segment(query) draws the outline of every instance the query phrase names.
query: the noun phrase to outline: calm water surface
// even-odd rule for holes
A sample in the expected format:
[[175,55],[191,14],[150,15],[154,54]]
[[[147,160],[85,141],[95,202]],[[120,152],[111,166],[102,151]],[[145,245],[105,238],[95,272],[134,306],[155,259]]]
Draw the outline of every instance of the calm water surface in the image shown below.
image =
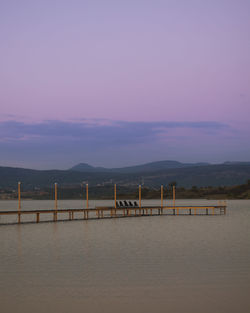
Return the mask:
[[[228,201],[227,216],[160,216],[118,219],[97,220],[0,226],[0,313],[34,312],[38,313],[47,312],[83,312],[98,313],[139,312],[149,313],[168,312],[173,313],[177,312],[228,313],[239,312],[246,313],[250,312],[250,201]],[[26,201],[22,203],[23,209],[48,208],[54,207],[51,201]],[[0,210],[16,209],[16,201],[0,201]],[[82,201],[60,201],[60,207],[82,207]],[[198,200],[176,201],[180,204],[205,204],[209,202]],[[98,205],[98,201],[90,203]]]

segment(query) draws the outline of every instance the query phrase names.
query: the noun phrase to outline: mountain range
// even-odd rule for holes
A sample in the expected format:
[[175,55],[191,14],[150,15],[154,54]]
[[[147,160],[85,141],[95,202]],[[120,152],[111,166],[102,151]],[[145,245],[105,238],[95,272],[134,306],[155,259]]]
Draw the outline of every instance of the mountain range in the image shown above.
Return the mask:
[[250,179],[250,162],[227,162],[220,164],[196,163],[182,163],[175,161],[160,161],[140,165],[120,168],[114,168],[94,167],[85,163],[79,164],[67,170],[37,170],[20,168],[6,167],[0,167],[0,189],[16,189],[18,180],[22,182],[22,188],[29,190],[36,188],[42,188],[51,186],[56,182],[60,185],[78,185],[82,183],[88,183],[93,186],[111,184],[115,183],[122,185],[134,185],[143,184],[150,187],[157,187],[162,184],[165,185],[175,181],[179,187],[206,186],[228,186],[242,184]]
[[148,163],[140,165],[118,168],[110,168],[98,167],[94,167],[86,163],[81,163],[71,168],[70,170],[84,172],[105,172],[130,173],[134,173],[147,172],[158,171],[176,168],[181,168],[197,166],[202,166],[209,165],[209,163],[182,163],[177,161],[167,160],[165,161],[160,161]]

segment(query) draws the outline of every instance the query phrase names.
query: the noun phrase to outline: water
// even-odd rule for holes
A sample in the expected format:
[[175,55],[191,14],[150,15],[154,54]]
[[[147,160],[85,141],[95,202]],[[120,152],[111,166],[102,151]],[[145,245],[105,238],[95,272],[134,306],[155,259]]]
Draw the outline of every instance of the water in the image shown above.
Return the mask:
[[[34,312],[38,313],[47,312],[73,313],[78,312],[102,313],[133,312],[155,313],[168,312],[174,313],[187,312],[219,313],[250,312],[250,201],[228,201],[227,216],[160,216],[133,218],[97,220],[0,226],[0,313]],[[26,201],[22,203],[24,209],[53,207],[53,201]],[[0,201],[0,210],[16,209],[16,201]],[[59,207],[82,207],[82,201],[60,201]],[[178,204],[207,204],[205,200],[181,200]],[[143,203],[156,204],[155,200]]]

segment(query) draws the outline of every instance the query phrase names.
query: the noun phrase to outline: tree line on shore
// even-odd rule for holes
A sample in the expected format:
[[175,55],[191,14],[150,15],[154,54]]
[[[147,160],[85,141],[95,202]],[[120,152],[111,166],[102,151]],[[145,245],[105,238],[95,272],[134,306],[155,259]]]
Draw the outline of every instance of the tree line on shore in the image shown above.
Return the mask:
[[[179,187],[177,182],[173,182],[164,187],[164,198],[172,199],[173,187],[175,185],[176,195],[176,199],[250,199],[250,179],[244,184],[233,186],[227,186],[211,187],[213,186],[201,187],[193,186],[190,188]],[[58,199],[80,199],[84,200],[86,197],[86,189],[85,185],[58,185]],[[22,199],[44,200],[54,200],[54,189],[52,185],[51,189],[48,187],[40,189],[35,188],[29,191],[22,191]],[[113,199],[114,195],[114,186],[110,184],[102,186],[89,186],[89,199]],[[131,186],[117,185],[117,199],[138,199],[138,186]],[[155,199],[160,198],[160,188],[151,188],[146,186],[142,186],[142,199]],[[17,190],[2,190],[0,192],[0,199],[17,199]]]

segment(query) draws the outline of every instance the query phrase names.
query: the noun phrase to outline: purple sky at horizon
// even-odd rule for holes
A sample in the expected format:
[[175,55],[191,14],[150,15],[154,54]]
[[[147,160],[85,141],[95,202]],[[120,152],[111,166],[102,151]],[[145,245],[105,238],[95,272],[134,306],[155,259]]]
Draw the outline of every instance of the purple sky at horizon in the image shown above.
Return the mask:
[[100,166],[122,166],[166,159],[173,159],[185,162],[198,162],[250,161],[250,18],[250,0],[188,0],[135,0],[131,1],[69,0],[1,0],[0,8],[0,165],[40,168],[67,168],[81,161]]

